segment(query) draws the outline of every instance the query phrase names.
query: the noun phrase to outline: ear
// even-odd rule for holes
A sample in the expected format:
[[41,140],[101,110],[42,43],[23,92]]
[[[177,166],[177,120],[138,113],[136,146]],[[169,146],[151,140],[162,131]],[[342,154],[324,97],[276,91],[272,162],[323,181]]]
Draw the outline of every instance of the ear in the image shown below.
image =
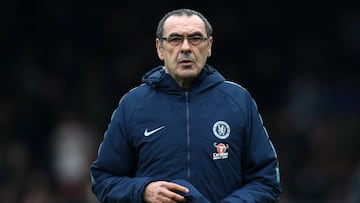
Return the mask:
[[206,57],[210,57],[211,56],[211,52],[213,40],[213,38],[211,35],[208,40],[208,48],[207,53],[208,51],[208,56]]
[[157,37],[156,39],[156,47],[158,56],[160,60],[163,60],[164,59],[163,54],[163,48],[159,39]]

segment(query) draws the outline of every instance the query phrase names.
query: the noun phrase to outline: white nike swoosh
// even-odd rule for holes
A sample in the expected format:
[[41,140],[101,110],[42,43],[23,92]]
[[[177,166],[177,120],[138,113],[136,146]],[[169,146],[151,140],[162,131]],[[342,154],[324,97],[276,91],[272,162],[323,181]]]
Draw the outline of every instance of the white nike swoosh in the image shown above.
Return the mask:
[[151,131],[147,131],[149,130],[147,128],[144,132],[144,136],[149,136],[158,131],[164,128],[166,126],[162,126],[160,127],[155,129]]

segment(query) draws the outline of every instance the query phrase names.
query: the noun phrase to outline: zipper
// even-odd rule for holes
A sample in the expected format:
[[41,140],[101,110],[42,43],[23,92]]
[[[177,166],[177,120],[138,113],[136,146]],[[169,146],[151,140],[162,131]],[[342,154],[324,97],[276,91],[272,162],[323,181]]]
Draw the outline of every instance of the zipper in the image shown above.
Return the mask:
[[189,108],[189,96],[187,91],[185,92],[186,106],[186,128],[187,130],[186,134],[187,142],[187,178],[189,181],[190,177],[190,161],[191,157],[190,150],[190,129]]

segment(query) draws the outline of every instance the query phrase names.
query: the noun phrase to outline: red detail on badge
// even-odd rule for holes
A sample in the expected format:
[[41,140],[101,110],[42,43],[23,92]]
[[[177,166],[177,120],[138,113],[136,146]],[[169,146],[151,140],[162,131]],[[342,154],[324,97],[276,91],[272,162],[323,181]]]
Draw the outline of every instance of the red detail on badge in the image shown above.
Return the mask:
[[220,142],[217,146],[217,152],[220,153],[225,153],[227,148],[225,144],[221,143]]

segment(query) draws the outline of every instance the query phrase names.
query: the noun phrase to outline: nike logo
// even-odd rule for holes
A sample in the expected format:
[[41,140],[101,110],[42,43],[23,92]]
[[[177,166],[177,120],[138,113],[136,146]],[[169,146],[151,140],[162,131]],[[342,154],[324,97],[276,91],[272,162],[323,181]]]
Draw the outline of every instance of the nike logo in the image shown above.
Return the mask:
[[147,128],[144,132],[144,136],[146,136],[146,137],[151,135],[156,132],[164,128],[166,126],[162,126],[160,127],[155,129],[151,131],[147,131],[149,130]]

